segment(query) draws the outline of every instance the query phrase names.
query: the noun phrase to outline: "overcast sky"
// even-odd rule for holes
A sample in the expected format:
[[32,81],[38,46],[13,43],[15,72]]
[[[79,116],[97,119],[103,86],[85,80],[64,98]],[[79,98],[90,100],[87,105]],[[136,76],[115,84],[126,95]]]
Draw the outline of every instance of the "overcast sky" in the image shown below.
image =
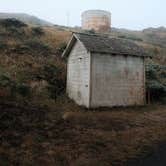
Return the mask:
[[14,12],[25,13],[37,16],[41,18],[51,22],[55,24],[64,25],[68,24],[67,18],[69,17],[69,26],[80,26],[81,22],[81,14],[84,10],[91,9],[98,9],[107,10],[112,13],[112,25],[113,27],[133,29],[137,30],[138,29],[143,29],[149,27],[153,27],[166,26],[166,0],[0,0],[0,12]]

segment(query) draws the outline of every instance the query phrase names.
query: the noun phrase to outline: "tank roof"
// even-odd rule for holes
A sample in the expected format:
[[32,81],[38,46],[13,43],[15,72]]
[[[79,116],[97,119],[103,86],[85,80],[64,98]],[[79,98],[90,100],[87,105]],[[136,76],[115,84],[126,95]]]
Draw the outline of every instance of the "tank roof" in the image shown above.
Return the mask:
[[110,15],[111,15],[111,12],[104,10],[96,9],[92,9],[94,10],[87,10],[82,13],[82,15],[86,14],[87,13],[98,13],[99,15],[99,13],[103,14],[107,14],[106,13]]

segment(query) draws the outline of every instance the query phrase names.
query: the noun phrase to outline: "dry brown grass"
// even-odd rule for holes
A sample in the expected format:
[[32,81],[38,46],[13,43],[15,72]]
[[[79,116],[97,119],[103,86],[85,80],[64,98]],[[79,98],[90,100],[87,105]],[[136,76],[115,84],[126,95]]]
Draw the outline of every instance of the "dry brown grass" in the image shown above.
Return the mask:
[[[56,101],[49,98],[47,94],[38,93],[34,90],[31,100],[27,108],[10,105],[0,105],[0,165],[37,165],[76,166],[106,166],[115,165],[119,166],[124,165],[131,159],[135,159],[139,161],[140,156],[145,156],[151,152],[159,142],[166,141],[166,130],[165,126],[166,120],[166,106],[156,105],[143,107],[125,108],[104,108],[88,110],[78,106],[63,96],[59,97]],[[40,73],[41,69],[44,64],[56,64],[57,68],[66,68],[65,63],[56,57],[43,57],[24,54],[19,55],[11,53],[11,55],[6,55],[4,52],[0,57],[0,66],[15,79],[25,75],[32,76],[33,74]],[[45,27],[44,30],[45,34],[39,39],[43,42],[50,45],[53,49],[54,52],[61,43],[65,42],[70,38],[71,32],[52,27]],[[8,44],[13,45],[21,41],[7,37]],[[40,106],[45,109],[30,109],[31,105]],[[30,26],[26,31],[30,38],[31,30]],[[1,90],[0,96],[5,96],[6,91]],[[29,79],[25,79],[30,85],[33,80]],[[61,76],[65,79],[65,71]],[[151,45],[144,46],[152,49]],[[15,101],[20,104],[22,100]]]
[[84,141],[81,144],[85,141],[87,145],[88,150],[87,151],[88,155],[87,157],[92,155],[94,157],[90,157],[89,160],[97,160],[105,162],[106,160],[109,164],[113,164],[123,165],[130,159],[136,158],[141,155],[143,156],[153,147],[155,143],[166,139],[166,132],[165,128],[166,118],[166,106],[150,106],[152,107],[134,108],[125,108],[105,109],[101,112],[96,111],[94,112],[89,111],[85,112],[68,112],[63,115],[64,119],[74,124],[78,129],[84,129],[85,135],[81,135],[80,138],[86,138],[80,140]]
[[[1,138],[0,149],[0,162],[1,164],[5,163],[25,165],[50,165],[65,166],[69,165],[74,166],[97,166],[118,165],[118,166],[125,165],[130,160],[136,159],[137,162],[141,156],[145,156],[151,152],[159,142],[166,140],[166,130],[165,126],[166,120],[166,106],[156,105],[133,108],[103,108],[95,110],[89,110],[79,107],[72,102],[66,99],[64,100],[60,102],[54,103],[51,110],[38,110],[22,109],[9,106],[1,106],[1,119],[0,123],[1,125],[0,134]],[[9,123],[10,127],[4,129],[4,125],[8,125]]]
[[44,28],[45,34],[41,39],[43,41],[47,43],[53,47],[54,48],[55,46],[55,48],[59,46],[60,44],[64,42],[68,42],[68,40],[69,40],[71,36],[71,32],[63,30],[64,29],[57,29],[54,27],[46,27]]

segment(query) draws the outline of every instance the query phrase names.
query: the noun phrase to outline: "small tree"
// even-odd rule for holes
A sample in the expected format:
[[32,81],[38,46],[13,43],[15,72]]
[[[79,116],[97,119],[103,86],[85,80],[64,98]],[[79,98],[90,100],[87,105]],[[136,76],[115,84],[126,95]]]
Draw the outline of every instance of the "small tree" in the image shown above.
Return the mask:
[[63,75],[64,70],[56,66],[51,64],[46,64],[48,65],[44,65],[42,70],[41,72],[42,76],[41,77],[42,79],[47,81],[48,83],[47,90],[48,88],[49,93],[51,98],[55,99],[60,95],[64,93],[65,89],[65,85],[66,85],[65,81],[65,77]]
[[155,64],[148,64],[146,67],[146,86],[147,92],[148,104],[151,100],[152,102],[156,101],[160,101],[166,97],[166,84],[164,83],[166,72],[166,67],[164,66],[159,65]]

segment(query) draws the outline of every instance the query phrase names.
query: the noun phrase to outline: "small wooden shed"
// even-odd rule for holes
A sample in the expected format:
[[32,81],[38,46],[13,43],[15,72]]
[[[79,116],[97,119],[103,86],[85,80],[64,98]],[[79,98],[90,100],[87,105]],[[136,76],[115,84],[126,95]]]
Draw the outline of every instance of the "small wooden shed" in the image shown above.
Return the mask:
[[68,57],[67,64],[67,90],[68,96],[72,99],[78,104],[87,108],[102,107],[125,106],[141,105],[145,105],[145,67],[144,60],[147,55],[142,47],[140,47],[134,43],[125,39],[113,38],[107,36],[99,35],[92,34],[74,33],[67,47],[62,56],[64,57]]

